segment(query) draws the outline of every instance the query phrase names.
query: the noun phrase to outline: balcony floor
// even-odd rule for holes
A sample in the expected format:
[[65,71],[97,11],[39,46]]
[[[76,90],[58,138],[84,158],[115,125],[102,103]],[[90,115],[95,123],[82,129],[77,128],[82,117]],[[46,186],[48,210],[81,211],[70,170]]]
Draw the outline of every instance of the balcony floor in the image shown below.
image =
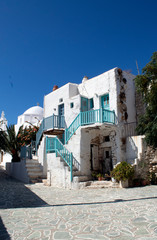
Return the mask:
[[42,133],[49,135],[60,135],[64,133],[64,129],[48,129],[46,130]]

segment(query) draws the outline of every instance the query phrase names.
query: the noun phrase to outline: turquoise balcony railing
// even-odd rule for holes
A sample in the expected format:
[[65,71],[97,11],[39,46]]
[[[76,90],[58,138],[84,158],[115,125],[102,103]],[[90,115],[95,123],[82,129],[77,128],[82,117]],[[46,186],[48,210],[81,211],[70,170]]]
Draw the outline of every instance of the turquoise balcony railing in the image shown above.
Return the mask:
[[65,127],[65,121],[64,116],[52,115],[52,116],[45,118],[44,118],[36,135],[36,150],[37,148],[39,143],[42,135],[44,131],[45,131],[49,129],[55,129],[53,128],[61,129]]
[[101,109],[92,110],[84,112],[80,112],[71,124],[66,130],[65,128],[65,144],[66,144],[76,131],[80,126],[88,125],[98,123],[106,123],[104,122],[115,124],[115,112],[113,111],[108,110],[104,109],[101,108]]
[[72,153],[69,152],[62,143],[57,137],[46,137],[46,153],[52,153],[52,152],[56,153],[56,157],[58,155],[62,156],[61,157],[66,163],[70,168],[70,177],[72,182],[73,161],[73,157]]

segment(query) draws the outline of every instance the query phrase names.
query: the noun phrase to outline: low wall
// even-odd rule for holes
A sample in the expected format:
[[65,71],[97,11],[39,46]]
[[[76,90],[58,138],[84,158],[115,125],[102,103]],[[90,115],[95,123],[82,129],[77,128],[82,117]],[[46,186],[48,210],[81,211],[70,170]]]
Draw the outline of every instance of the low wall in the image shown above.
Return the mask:
[[71,188],[70,173],[69,168],[67,165],[66,167],[63,160],[62,162],[58,156],[57,158],[55,153],[48,153],[47,156],[47,164],[48,168],[47,177],[47,183],[53,187],[65,188],[69,189]]
[[126,159],[128,163],[133,164],[134,164],[135,159],[141,159],[142,155],[144,151],[143,140],[144,136],[130,136],[132,137],[127,137],[126,142]]
[[26,168],[26,164],[25,160],[21,160],[20,162],[16,162],[6,163],[6,170],[8,175],[11,176],[16,179],[21,181],[25,183],[29,183],[29,179],[28,174]]

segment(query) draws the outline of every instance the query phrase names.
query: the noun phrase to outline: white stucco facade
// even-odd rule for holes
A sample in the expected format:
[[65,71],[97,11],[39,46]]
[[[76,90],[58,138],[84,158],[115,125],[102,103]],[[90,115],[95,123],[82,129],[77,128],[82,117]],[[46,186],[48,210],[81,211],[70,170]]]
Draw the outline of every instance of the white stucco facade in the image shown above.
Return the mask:
[[23,128],[28,127],[32,125],[37,126],[39,126],[43,118],[43,108],[39,106],[36,106],[32,107],[26,110],[22,115],[18,116],[17,123],[15,126],[15,129],[16,133],[17,133],[20,127],[23,126]]
[[[135,159],[138,154],[132,154],[127,138],[128,137],[123,135],[123,130],[125,126],[136,122],[135,94],[134,75],[126,72],[118,68],[115,68],[91,79],[84,78],[80,84],[67,83],[67,84],[50,93],[44,97],[44,118],[48,118],[54,114],[57,115],[63,114],[65,118],[65,128],[69,127],[78,115],[80,112],[104,109],[115,112],[115,123],[107,122],[102,122],[98,121],[93,124],[89,124],[79,127],[67,142],[65,146],[72,154],[78,165],[82,175],[90,176],[92,171],[102,172],[104,174],[109,173],[116,164],[121,161],[126,161],[130,156]],[[45,140],[42,138],[38,150],[39,161],[45,165],[45,173],[48,169],[52,179],[55,171],[55,164],[50,163],[53,161],[58,161],[54,153],[48,153],[48,161],[45,155]],[[68,172],[66,171],[61,171],[57,170],[60,165],[57,164],[55,179],[63,172]],[[53,165],[53,169],[51,173],[52,164]]]

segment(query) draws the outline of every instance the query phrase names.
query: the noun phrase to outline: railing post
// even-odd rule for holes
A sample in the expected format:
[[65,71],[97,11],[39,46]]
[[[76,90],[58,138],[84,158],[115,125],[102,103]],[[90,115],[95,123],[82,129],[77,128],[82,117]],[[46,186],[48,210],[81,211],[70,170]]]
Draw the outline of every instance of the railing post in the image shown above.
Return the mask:
[[73,156],[71,152],[70,157],[70,179],[72,183],[73,180]]
[[114,118],[113,124],[114,123],[115,125],[115,110],[113,110]]
[[48,152],[48,148],[47,150],[48,146],[48,137],[46,135],[46,144],[45,149],[46,147],[46,154]]
[[102,123],[103,121],[103,110],[102,106],[99,110],[99,122]]
[[57,140],[55,136],[54,140],[54,144],[56,156],[57,158],[57,141],[55,140]]
[[64,141],[66,145],[67,141],[67,129],[65,129],[65,135],[64,133],[65,137],[64,135]]

